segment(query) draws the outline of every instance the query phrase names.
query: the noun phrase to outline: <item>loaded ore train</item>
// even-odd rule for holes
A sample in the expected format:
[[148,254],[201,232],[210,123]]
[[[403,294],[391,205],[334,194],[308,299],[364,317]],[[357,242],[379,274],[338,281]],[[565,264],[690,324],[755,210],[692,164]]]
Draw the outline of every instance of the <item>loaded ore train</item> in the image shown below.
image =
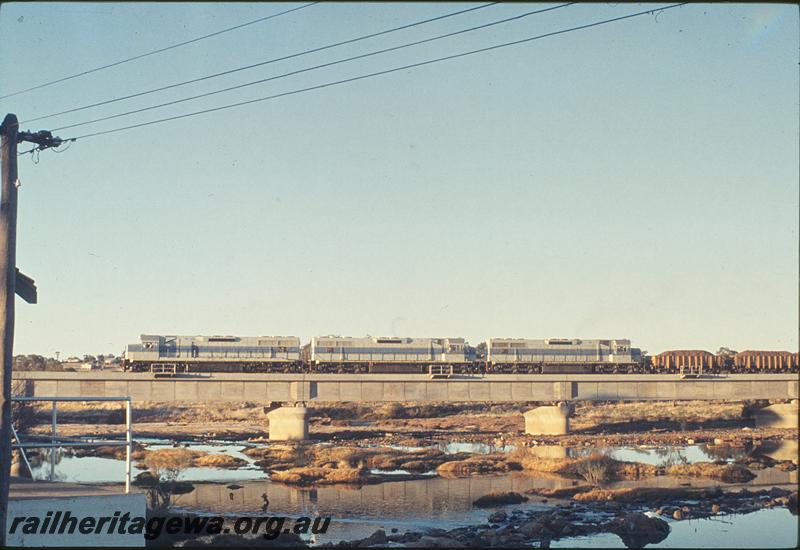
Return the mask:
[[264,336],[254,337],[141,335],[139,343],[128,345],[124,357],[125,371],[171,375],[188,372],[336,373],[340,374],[399,373],[445,376],[456,374],[589,374],[612,373],[774,373],[798,371],[798,353],[773,351],[720,352],[716,354],[701,350],[674,350],[649,356],[626,339],[537,339],[491,338],[472,348],[464,338],[362,337],[317,336],[302,347],[299,338],[291,336]]

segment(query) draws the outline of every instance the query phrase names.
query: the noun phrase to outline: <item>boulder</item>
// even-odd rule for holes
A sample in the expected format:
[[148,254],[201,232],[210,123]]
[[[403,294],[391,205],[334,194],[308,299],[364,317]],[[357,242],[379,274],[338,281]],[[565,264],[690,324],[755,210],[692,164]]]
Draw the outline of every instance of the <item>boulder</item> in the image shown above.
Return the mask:
[[498,511],[490,515],[488,519],[489,523],[501,523],[506,521],[508,516],[507,516],[506,512],[502,511]]
[[378,529],[372,534],[368,537],[359,541],[355,546],[360,547],[367,547],[375,545],[385,545],[387,542],[387,538],[384,530]]
[[632,547],[641,548],[648,544],[655,544],[660,542],[666,538],[670,531],[670,527],[664,520],[653,517],[649,517],[642,513],[636,512],[632,512],[616,518],[611,522],[610,530],[619,536],[627,547]]
[[523,534],[527,539],[535,538],[539,536],[546,530],[546,526],[542,521],[538,520],[532,520],[522,524],[519,529],[519,532]]

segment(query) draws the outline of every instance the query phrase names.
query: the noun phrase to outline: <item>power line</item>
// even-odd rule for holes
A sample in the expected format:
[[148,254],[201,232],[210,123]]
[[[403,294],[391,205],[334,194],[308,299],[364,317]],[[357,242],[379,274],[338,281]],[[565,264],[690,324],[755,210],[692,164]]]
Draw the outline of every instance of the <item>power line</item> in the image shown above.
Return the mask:
[[56,128],[52,131],[57,131],[86,125],[126,116],[202,98],[255,85],[260,84],[335,65],[427,43],[509,22],[533,15],[562,8],[574,4],[574,2],[542,9],[535,10],[504,19],[448,33],[429,38],[342,59],[262,79],[175,100],[102,117]]
[[46,118],[58,116],[133,98],[219,77],[281,61],[287,60],[332,48],[376,37],[466,13],[492,6],[500,2],[492,2],[454,12],[370,34],[312,49],[220,72],[136,93],[87,105],[29,119],[21,123],[27,123],[36,121]]
[[252,25],[312,6],[320,2],[316,1],[271,15],[263,17],[228,28],[165,47],[141,54],[102,66],[87,70],[31,87],[1,96],[0,100],[49,86],[96,72],[170,50],[194,43],[216,36]]
[[307,92],[374,77],[423,66],[439,62],[460,58],[476,54],[525,43],[545,38],[577,31],[632,18],[664,11],[686,5],[688,1],[626,15],[540,35],[448,56],[438,58],[350,78],[282,93],[264,97],[174,116],[82,135],[70,139],[77,140],[124,131],[137,128],[171,121],[228,109],[296,94]]

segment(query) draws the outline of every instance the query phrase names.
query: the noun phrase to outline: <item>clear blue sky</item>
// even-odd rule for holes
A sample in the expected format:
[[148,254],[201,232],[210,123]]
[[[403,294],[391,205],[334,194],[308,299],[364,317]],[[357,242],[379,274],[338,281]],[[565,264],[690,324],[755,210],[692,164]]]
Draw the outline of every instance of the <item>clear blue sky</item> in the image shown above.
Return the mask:
[[[159,125],[78,141],[62,154],[42,152],[38,165],[21,156],[17,264],[39,284],[39,305],[18,302],[15,353],[116,353],[143,333],[203,334],[358,335],[464,336],[474,344],[488,337],[618,337],[652,352],[679,348],[798,349],[798,7],[791,5],[694,4],[669,11],[381,77]],[[224,4],[4,3],[0,9],[0,95],[268,15],[300,4]],[[322,4],[151,57],[1,101],[0,109],[25,119],[307,49],[461,9],[469,4]],[[56,133],[66,137],[277,93],[605,19],[663,4],[580,4],[425,45],[137,115]],[[50,129],[492,21],[548,5],[505,4],[393,34],[146,97],[24,125],[23,129]]]

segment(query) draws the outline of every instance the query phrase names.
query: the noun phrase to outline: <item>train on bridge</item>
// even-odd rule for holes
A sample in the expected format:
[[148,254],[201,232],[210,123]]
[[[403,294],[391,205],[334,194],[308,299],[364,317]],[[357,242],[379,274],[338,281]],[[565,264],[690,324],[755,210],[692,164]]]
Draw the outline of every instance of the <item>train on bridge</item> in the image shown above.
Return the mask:
[[457,374],[538,374],[691,373],[773,373],[798,372],[798,353],[779,351],[751,351],[735,352],[723,349],[716,354],[701,350],[672,350],[651,356],[632,346],[629,339],[547,339],[491,338],[473,347],[463,338],[360,337],[318,336],[303,346],[297,336],[260,336],[256,337],[141,335],[139,343],[127,345],[124,357],[125,371],[171,375],[188,372],[335,373],[339,374],[400,373],[446,376]]

